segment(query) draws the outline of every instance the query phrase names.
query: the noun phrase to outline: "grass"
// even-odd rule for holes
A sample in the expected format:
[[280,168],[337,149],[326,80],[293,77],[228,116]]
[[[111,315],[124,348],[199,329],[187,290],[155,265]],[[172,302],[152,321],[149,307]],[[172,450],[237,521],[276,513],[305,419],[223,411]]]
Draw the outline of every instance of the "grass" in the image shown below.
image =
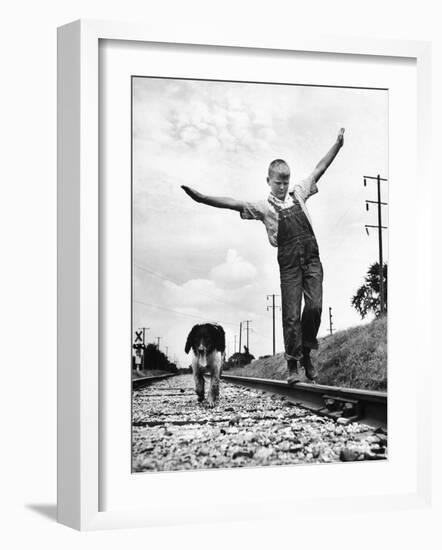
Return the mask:
[[[350,328],[326,337],[319,340],[319,351],[312,351],[312,360],[317,368],[318,374],[317,382],[321,384],[372,390],[386,391],[387,387],[387,318],[385,316],[365,325]],[[274,356],[256,360],[246,366],[228,370],[225,374],[230,374],[282,380],[287,378],[286,362],[282,353]]]

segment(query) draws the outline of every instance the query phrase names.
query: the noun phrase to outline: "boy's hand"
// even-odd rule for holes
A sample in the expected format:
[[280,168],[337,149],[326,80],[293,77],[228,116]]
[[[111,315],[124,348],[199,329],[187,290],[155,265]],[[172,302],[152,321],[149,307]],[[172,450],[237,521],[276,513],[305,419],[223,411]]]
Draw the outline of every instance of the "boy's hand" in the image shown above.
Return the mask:
[[193,189],[187,186],[183,185],[181,187],[191,198],[197,202],[201,202],[202,196],[200,193]]
[[341,128],[338,135],[337,139],[337,143],[342,147],[344,143],[344,136],[345,128]]
[[212,207],[223,208],[234,210],[240,212],[244,210],[245,204],[243,201],[234,199],[229,197],[218,197],[210,196],[202,194],[195,190],[187,186],[183,185],[180,187],[194,200],[199,203],[202,203]]
[[331,148],[327,153],[319,162],[316,166],[312,173],[312,175],[316,182],[318,181],[331,164],[338,153],[340,149],[344,143],[344,136],[345,128],[341,128],[338,134],[336,141]]

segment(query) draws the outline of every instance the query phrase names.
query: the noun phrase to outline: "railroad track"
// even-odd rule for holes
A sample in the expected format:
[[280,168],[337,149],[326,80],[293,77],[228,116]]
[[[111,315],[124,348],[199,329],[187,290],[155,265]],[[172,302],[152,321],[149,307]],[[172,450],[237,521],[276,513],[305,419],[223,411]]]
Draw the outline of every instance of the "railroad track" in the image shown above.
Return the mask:
[[176,376],[178,376],[174,373],[167,373],[159,375],[145,377],[135,378],[132,381],[132,389],[138,389],[147,385]]
[[[262,387],[247,387],[238,380],[234,381],[223,378],[219,405],[212,409],[197,403],[192,375],[180,375],[148,381],[146,385],[133,388],[132,425],[132,468],[133,472],[191,470],[200,469],[286,465],[298,464],[381,459],[387,456],[387,438],[385,430],[371,427],[361,422],[348,422],[348,418],[324,417],[298,405],[289,395],[272,392]],[[283,388],[282,383],[277,385],[279,389]]]
[[387,393],[383,392],[337,387],[315,384],[299,383],[289,386],[286,381],[246,377],[223,374],[222,378],[226,381],[244,386],[285,396],[291,402],[309,409],[318,414],[335,418],[341,418],[345,422],[361,421],[370,426],[375,427],[387,428]]

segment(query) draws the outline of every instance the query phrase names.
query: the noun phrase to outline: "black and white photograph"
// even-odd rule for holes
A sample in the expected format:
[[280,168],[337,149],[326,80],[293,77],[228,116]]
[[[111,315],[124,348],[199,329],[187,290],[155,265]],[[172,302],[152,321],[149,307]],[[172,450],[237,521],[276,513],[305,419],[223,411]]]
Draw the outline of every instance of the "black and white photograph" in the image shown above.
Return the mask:
[[439,391],[442,379],[437,343],[442,325],[439,283],[442,261],[438,131],[442,123],[442,41],[439,3],[356,2],[219,1],[109,2],[24,2],[5,4],[3,38],[2,134],[4,138],[2,222],[4,267],[2,271],[4,448],[2,548],[74,550],[118,547],[184,550],[264,550],[302,547],[308,550],[440,549],[442,493]]
[[128,344],[132,385],[132,473],[387,460],[388,162],[388,90],[384,89],[162,78],[139,75],[132,78],[132,339]]

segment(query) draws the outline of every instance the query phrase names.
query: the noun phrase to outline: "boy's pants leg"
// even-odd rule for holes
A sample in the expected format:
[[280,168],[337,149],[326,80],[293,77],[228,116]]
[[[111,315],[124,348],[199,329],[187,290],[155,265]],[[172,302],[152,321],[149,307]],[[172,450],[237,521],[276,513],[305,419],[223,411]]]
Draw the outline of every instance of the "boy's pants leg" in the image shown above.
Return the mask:
[[302,355],[301,311],[302,291],[302,272],[300,266],[294,266],[289,270],[281,271],[281,301],[283,330],[286,359],[301,359]]
[[303,281],[304,307],[301,320],[302,346],[311,349],[318,349],[317,334],[321,323],[322,305],[322,293],[323,271],[319,257],[308,263],[303,270]]
[[[320,326],[322,310],[322,293],[323,269],[318,255],[310,256],[310,246],[303,247],[298,245],[296,250],[284,250],[280,257],[281,295],[283,328],[286,358],[300,360],[302,356],[302,347],[317,349],[318,345],[316,337]],[[301,307],[303,294],[304,296],[304,309],[301,317]]]

